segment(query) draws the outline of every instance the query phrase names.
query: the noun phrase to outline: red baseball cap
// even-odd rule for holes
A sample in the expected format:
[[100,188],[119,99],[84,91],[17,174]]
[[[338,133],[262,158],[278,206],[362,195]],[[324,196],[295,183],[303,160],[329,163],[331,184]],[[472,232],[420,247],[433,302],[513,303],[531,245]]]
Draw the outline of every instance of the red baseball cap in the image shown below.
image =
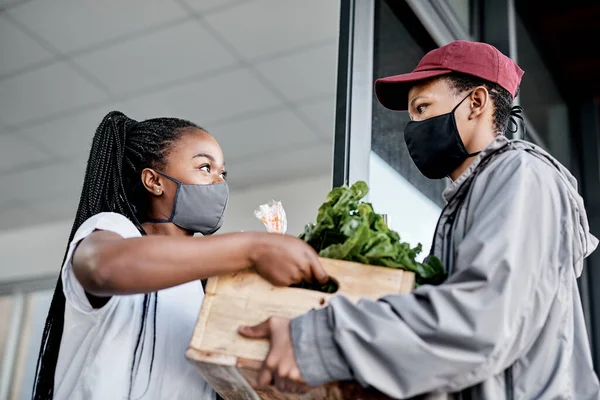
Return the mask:
[[375,92],[380,103],[386,108],[399,111],[408,109],[408,93],[410,89],[416,82],[457,72],[477,77],[496,84],[507,90],[514,98],[524,72],[515,62],[491,45],[484,43],[458,40],[427,53],[421,60],[416,68],[410,73],[382,78],[375,81]]

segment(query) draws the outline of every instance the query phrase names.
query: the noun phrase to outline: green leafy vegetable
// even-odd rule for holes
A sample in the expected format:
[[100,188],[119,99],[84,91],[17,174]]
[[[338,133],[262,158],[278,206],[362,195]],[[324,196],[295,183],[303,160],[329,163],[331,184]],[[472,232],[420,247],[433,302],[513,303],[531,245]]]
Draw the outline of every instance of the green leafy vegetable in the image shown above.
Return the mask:
[[[300,237],[312,246],[322,257],[400,269],[415,272],[417,284],[439,284],[445,280],[446,274],[441,261],[435,257],[429,257],[422,264],[414,260],[422,250],[421,244],[412,249],[409,244],[401,241],[398,233],[389,229],[382,216],[375,213],[371,204],[361,201],[369,191],[366,182],[358,182],[350,187],[346,186],[335,188],[328,195],[323,205],[319,208],[316,223],[307,225]],[[315,289],[331,293],[331,285]]]

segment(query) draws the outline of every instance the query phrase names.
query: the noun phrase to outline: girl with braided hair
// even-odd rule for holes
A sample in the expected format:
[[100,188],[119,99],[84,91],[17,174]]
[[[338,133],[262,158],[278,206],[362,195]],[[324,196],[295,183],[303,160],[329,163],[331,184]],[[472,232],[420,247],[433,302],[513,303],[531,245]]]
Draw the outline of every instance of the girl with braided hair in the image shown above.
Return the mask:
[[[86,400],[127,399],[214,399],[216,394],[199,376],[184,356],[204,295],[200,279],[253,267],[265,278],[276,285],[288,285],[305,280],[328,281],[312,247],[291,236],[263,233],[239,233],[211,236],[221,226],[228,198],[225,167],[222,151],[216,140],[203,129],[191,122],[175,118],[159,118],[138,122],[114,110],[103,119],[94,136],[78,208],[44,330],[37,367],[33,398]],[[192,237],[194,233],[202,233],[203,237]]]

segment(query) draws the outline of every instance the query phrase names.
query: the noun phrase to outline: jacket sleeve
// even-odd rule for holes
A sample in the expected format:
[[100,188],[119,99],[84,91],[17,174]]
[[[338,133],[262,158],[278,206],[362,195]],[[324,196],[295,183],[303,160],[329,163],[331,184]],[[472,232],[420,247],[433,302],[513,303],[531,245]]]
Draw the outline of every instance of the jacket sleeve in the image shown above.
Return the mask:
[[563,253],[557,250],[561,243],[561,232],[569,224],[568,201],[561,190],[557,175],[541,161],[529,156],[520,156],[508,162],[499,161],[494,171],[478,178],[468,210],[467,233],[455,249],[455,272],[444,284],[437,286],[424,285],[407,295],[389,295],[377,301],[364,300],[355,305],[342,296],[335,297],[327,307],[309,312],[293,320],[291,324],[294,351],[303,377],[311,386],[334,381],[354,379],[364,386],[371,386],[394,398],[403,398],[436,391],[454,392],[471,386],[503,371],[527,351],[534,342],[548,315],[553,300],[557,294],[562,268],[572,268]]

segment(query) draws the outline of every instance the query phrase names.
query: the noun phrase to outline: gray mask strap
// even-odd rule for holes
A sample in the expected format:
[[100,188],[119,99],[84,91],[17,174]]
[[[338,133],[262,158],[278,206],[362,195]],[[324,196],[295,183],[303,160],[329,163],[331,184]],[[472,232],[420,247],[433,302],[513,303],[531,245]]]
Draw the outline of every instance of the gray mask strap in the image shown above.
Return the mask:
[[147,219],[147,222],[158,223],[170,223],[172,222],[175,215],[177,206],[177,202],[182,184],[181,182],[174,178],[162,172],[158,171],[155,171],[161,175],[177,184],[177,188],[176,193],[174,199],[174,203],[172,212],[169,218],[170,219]]

